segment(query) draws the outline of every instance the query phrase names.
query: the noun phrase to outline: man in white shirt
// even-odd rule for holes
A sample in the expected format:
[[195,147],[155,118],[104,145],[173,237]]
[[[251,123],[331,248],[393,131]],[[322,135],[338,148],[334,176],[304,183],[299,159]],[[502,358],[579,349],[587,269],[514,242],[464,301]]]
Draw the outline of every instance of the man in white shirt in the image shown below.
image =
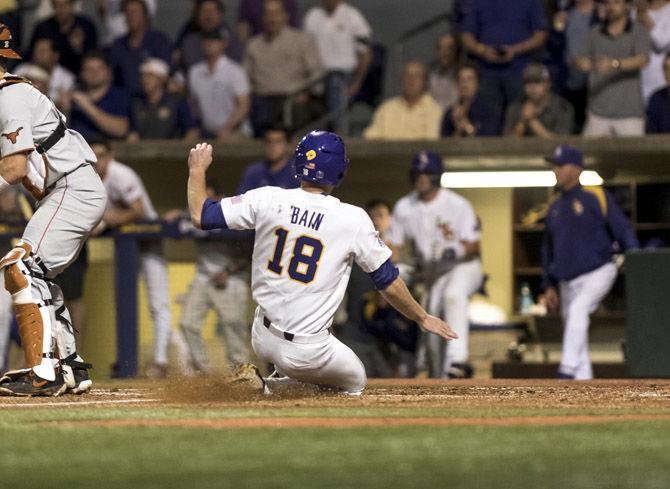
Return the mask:
[[315,6],[307,12],[304,22],[304,29],[314,37],[318,46],[324,68],[328,73],[326,90],[326,103],[329,111],[337,110],[359,91],[365,79],[372,59],[370,44],[372,33],[370,26],[359,10],[342,0],[322,0],[322,6]]
[[[299,189],[264,187],[218,201],[206,198],[205,174],[212,161],[212,146],[201,143],[190,151],[189,159],[188,202],[193,224],[202,228],[256,229],[252,263],[252,289],[254,299],[258,304],[252,329],[252,346],[259,359],[275,364],[278,375],[284,375],[288,380],[326,386],[351,395],[361,394],[367,382],[364,366],[356,355],[329,332],[335,312],[344,295],[354,261],[368,274],[389,303],[424,329],[448,340],[457,337],[444,321],[426,313],[410,294],[390,259],[391,251],[380,238],[366,212],[362,209],[342,202],[329,194],[343,179],[349,164],[342,139],[333,133],[314,131],[303,138],[295,152],[296,173],[302,181]],[[281,380],[274,378],[260,387],[281,385]]]
[[50,38],[41,38],[35,41],[32,56],[32,61],[50,74],[50,80],[48,96],[55,102],[57,106],[61,107],[61,98],[64,94],[73,90],[76,82],[76,78],[74,74],[59,64],[60,54],[55,50],[53,42]]
[[397,256],[401,248],[410,241],[414,244],[423,280],[429,289],[429,312],[446,319],[461,339],[448,345],[438,337],[428,337],[428,349],[430,356],[430,373],[433,378],[469,377],[473,374],[468,362],[468,338],[469,326],[467,309],[469,297],[479,289],[482,283],[481,263],[479,258],[480,240],[480,225],[471,204],[463,197],[440,186],[440,180],[443,170],[441,156],[431,151],[420,151],[412,160],[411,177],[415,190],[397,202],[394,208],[391,227],[385,238]]
[[[181,367],[188,365],[188,351],[181,332],[172,331],[172,320],[167,263],[163,255],[162,242],[152,240],[140,242],[140,271],[145,281],[150,311],[154,326],[154,349],[153,362],[146,366],[145,373],[148,377],[161,378],[167,376],[169,344],[174,344],[177,348]],[[93,139],[90,144],[98,159],[96,170],[100,176],[107,192],[108,199],[107,206],[102,219],[94,233],[99,234],[107,228],[115,228],[142,219],[157,219],[158,215],[140,178],[134,170],[114,159],[110,143],[103,139]]]
[[201,119],[203,129],[211,136],[221,140],[229,139],[233,134],[251,136],[251,129],[248,120],[248,116],[251,104],[249,82],[246,74],[240,65],[231,60],[224,54],[227,46],[227,37],[219,30],[202,33],[203,44],[206,60],[196,64],[189,70],[188,78],[189,92]]

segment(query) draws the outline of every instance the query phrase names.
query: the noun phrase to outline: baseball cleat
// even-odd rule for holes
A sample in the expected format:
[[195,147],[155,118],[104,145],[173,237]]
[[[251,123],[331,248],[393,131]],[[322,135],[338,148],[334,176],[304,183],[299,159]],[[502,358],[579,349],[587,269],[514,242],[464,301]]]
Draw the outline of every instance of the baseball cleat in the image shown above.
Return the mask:
[[0,384],[0,395],[17,396],[29,397],[36,396],[57,397],[64,393],[67,387],[64,381],[63,375],[59,373],[56,374],[55,380],[51,381],[42,378],[37,375],[31,370],[20,375],[14,376],[14,378]]
[[89,391],[92,385],[92,383],[87,370],[93,368],[91,364],[82,361],[80,357],[75,353],[61,360],[61,367],[68,394],[82,394]]
[[238,366],[233,374],[231,384],[247,386],[251,389],[267,395],[272,394],[265,380],[260,373],[259,369],[254,365],[250,363],[246,363]]

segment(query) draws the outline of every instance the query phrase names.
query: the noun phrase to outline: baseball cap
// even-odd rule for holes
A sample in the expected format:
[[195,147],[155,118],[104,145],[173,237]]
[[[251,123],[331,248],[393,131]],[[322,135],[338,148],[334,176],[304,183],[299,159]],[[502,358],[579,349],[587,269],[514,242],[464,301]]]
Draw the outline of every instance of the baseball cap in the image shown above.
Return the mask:
[[146,73],[153,74],[157,76],[167,78],[170,70],[169,66],[166,62],[161,59],[152,57],[143,62],[140,68],[140,73]]
[[555,150],[552,156],[546,157],[543,159],[553,165],[561,166],[567,164],[572,164],[583,168],[584,164],[583,155],[581,151],[576,148],[569,145],[560,145]]
[[14,49],[14,44],[12,36],[10,31],[8,27],[0,22],[0,57],[15,59],[23,59]]
[[536,83],[550,80],[550,75],[548,70],[546,66],[540,63],[531,63],[524,69],[523,74],[523,79],[524,83],[530,82],[534,82]]
[[442,156],[434,151],[426,150],[422,150],[414,155],[411,164],[411,171],[418,174],[442,174],[443,170]]

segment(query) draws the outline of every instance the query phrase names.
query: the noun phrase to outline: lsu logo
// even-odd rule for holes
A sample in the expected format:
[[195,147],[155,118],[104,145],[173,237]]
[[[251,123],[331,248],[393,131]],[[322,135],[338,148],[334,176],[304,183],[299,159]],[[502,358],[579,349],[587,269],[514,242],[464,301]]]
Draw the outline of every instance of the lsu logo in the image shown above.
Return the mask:
[[579,216],[583,214],[584,210],[583,204],[579,201],[580,200],[574,199],[572,204],[574,212],[577,216]]
[[316,158],[316,154],[315,150],[309,150],[306,154],[307,161],[311,161],[315,159]]
[[9,140],[12,144],[16,144],[18,136],[23,128],[24,127],[19,127],[16,131],[8,133],[3,133],[1,136]]

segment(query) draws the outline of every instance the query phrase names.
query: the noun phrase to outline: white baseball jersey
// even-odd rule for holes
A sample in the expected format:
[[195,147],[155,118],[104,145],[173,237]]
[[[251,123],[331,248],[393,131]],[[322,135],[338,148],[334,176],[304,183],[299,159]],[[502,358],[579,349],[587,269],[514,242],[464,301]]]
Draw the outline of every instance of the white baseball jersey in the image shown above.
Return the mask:
[[108,195],[108,208],[115,209],[123,209],[127,208],[134,202],[141,198],[145,219],[157,219],[158,215],[140,178],[136,172],[126,165],[114,160],[109,162],[106,173],[103,179],[103,183]]
[[223,199],[220,203],[227,226],[232,229],[256,229],[252,266],[252,284],[253,296],[268,318],[280,329],[296,334],[314,334],[328,328],[345,293],[354,260],[367,273],[377,271],[390,257],[392,253],[380,238],[366,212],[358,207],[344,203],[332,196],[309,193],[301,189],[284,189],[276,187],[262,187],[238,196]]
[[[61,119],[65,121],[65,116],[59,112],[51,100],[28,83],[19,83],[0,89],[0,155],[6,156],[32,149],[38,144],[44,142],[57,128]],[[85,162],[96,163],[96,157],[82,136],[75,131],[66,130],[64,137],[53,146],[46,154],[47,176],[46,185],[50,185],[57,180],[65,173],[72,171]],[[14,77],[8,72],[3,78]],[[35,160],[41,161],[42,157]]]
[[417,192],[413,192],[398,201],[393,211],[391,227],[385,237],[390,244],[401,247],[407,241],[413,241],[420,258],[425,262],[437,261],[441,258],[445,250],[455,246],[461,241],[475,242],[480,240],[480,226],[476,215],[470,203],[463,197],[449,190],[441,188],[434,199],[429,202],[425,202],[420,199]]

